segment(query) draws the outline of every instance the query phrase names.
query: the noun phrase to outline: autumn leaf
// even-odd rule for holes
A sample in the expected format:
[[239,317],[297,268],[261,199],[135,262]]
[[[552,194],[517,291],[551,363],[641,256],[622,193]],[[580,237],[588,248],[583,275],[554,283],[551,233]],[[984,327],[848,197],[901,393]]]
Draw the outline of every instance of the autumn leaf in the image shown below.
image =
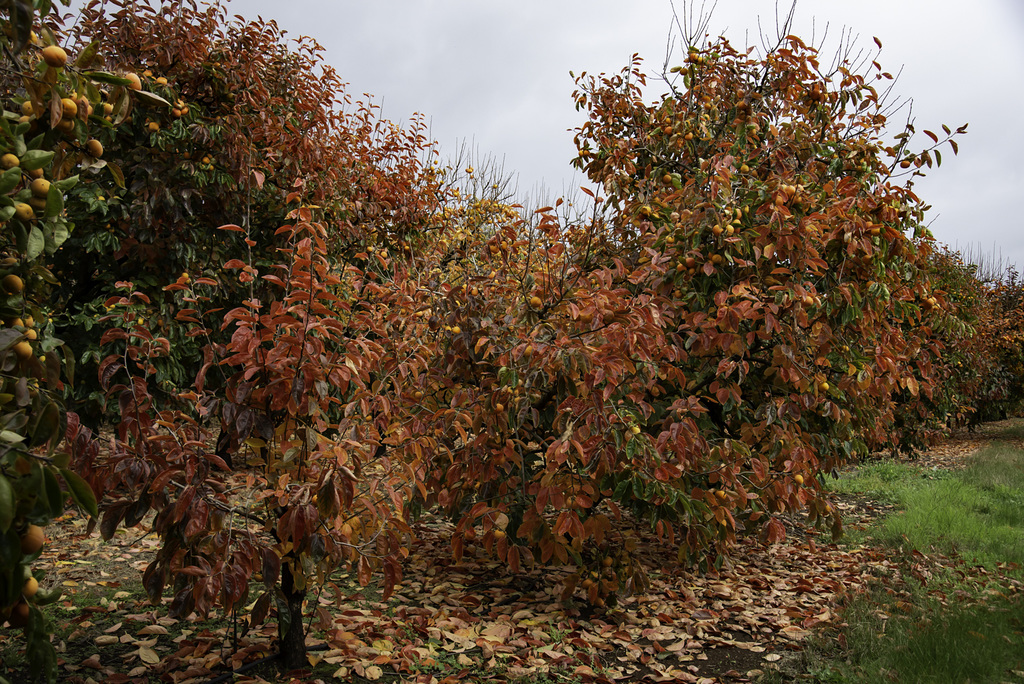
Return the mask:
[[154,649],[146,647],[140,647],[137,652],[137,654],[143,662],[151,665],[159,663],[161,659]]

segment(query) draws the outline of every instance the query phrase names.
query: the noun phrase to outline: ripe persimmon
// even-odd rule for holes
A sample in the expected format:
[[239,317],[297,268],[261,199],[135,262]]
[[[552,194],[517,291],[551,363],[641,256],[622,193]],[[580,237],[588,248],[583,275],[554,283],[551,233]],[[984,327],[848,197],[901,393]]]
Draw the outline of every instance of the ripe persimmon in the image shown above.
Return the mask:
[[66,51],[59,46],[53,45],[45,47],[41,51],[41,55],[44,62],[50,67],[57,69],[62,68],[66,65],[68,58]]
[[45,535],[42,527],[30,523],[21,537],[20,542],[20,547],[23,554],[29,555],[34,554],[40,550],[45,542]]

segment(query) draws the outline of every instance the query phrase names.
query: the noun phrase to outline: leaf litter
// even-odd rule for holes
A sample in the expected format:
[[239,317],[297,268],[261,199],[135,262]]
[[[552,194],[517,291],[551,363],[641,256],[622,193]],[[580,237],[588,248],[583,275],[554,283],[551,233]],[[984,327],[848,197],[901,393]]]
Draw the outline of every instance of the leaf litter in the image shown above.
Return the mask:
[[[674,554],[650,536],[636,549],[651,578],[649,592],[621,598],[615,607],[596,609],[580,601],[559,601],[568,568],[542,565],[515,575],[479,550],[454,563],[449,544],[452,524],[428,517],[416,525],[417,543],[403,565],[404,580],[389,601],[382,601],[374,587],[359,587],[353,575],[338,572],[331,583],[306,597],[313,627],[308,638],[310,671],[295,673],[300,681],[381,680],[443,684],[467,679],[498,682],[528,677],[571,675],[581,682],[751,682],[796,650],[815,628],[842,626],[837,614],[841,595],[864,588],[874,578],[887,577],[897,592],[904,571],[880,549],[827,544],[796,518],[789,520],[787,541],[769,546],[748,538],[717,575],[700,575],[680,568]],[[194,614],[178,621],[167,616],[166,604],[154,607],[146,601],[140,577],[159,544],[140,524],[104,544],[97,533],[87,534],[85,519],[70,514],[49,529],[54,534],[40,562],[50,584],[60,583],[65,595],[54,608],[62,681],[72,684],[167,682],[195,684],[273,653],[277,626],[271,622],[245,633],[247,613],[204,621]],[[958,466],[985,438],[970,437],[932,449],[916,463],[946,468]],[[850,498],[836,503],[860,525],[888,511],[884,504]],[[910,571],[913,580],[926,581],[936,560],[922,556]],[[0,636],[0,643],[19,638],[11,633]]]

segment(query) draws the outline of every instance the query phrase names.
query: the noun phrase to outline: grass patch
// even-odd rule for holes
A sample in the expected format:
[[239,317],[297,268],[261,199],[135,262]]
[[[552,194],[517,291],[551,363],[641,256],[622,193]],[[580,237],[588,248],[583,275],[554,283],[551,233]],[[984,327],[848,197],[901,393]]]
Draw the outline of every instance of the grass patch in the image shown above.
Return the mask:
[[1023,603],[1020,597],[988,595],[983,603],[973,596],[951,601],[928,595],[922,590],[896,600],[887,588],[880,584],[871,591],[854,598],[842,613],[847,625],[840,639],[834,637],[819,640],[809,648],[802,666],[814,681],[835,683],[900,682],[939,683],[982,682],[1024,682],[1024,658],[1024,633],[1021,620]]
[[921,469],[904,463],[881,462],[865,465],[830,485],[835,492],[866,495],[893,503],[900,509],[898,513],[888,516],[867,530],[852,533],[849,542],[858,543],[869,540],[891,547],[961,556],[966,561],[992,567],[999,563],[1013,563],[1024,565],[1024,451],[1002,443],[997,443],[980,451],[971,458],[967,468],[959,472]]
[[[873,588],[850,598],[842,613],[844,627],[811,643],[800,664],[803,676],[822,682],[1024,682],[1024,592],[1020,591],[1024,562],[1024,450],[996,441],[972,456],[963,470],[955,472],[921,468],[907,463],[883,461],[861,466],[829,485],[838,494],[856,494],[893,503],[898,511],[851,535],[850,541],[888,547],[899,562],[893,576],[879,576]],[[924,577],[912,571],[914,550],[948,557],[925,583],[898,578]],[[1015,439],[1024,429],[1016,428],[999,436]]]
[[1009,422],[998,424],[998,428],[992,435],[993,439],[1008,440],[1013,440],[1024,441],[1024,423],[1018,420],[1014,420]]

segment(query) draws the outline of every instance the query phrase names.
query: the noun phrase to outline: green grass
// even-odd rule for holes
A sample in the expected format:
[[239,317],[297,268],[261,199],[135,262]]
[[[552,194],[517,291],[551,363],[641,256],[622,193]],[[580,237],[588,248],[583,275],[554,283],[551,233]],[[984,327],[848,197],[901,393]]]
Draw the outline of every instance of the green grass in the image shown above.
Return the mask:
[[[893,503],[897,510],[863,530],[852,533],[849,543],[887,547],[905,583],[893,573],[879,573],[871,589],[849,598],[842,613],[843,627],[812,642],[800,661],[798,679],[834,683],[871,682],[1024,682],[1024,596],[1019,583],[1024,577],[1024,562],[1024,451],[996,441],[973,456],[964,470],[951,472],[886,461],[863,465],[829,486],[839,494],[856,494]],[[913,578],[914,551],[951,557],[923,583]],[[776,673],[765,680],[787,681],[784,676]],[[1021,427],[1004,436],[1020,438]]]
[[835,683],[912,682],[941,684],[967,682],[1024,682],[1024,676],[1014,673],[1024,671],[1024,633],[1022,623],[1024,603],[1019,596],[1015,598],[987,596],[984,603],[974,602],[974,597],[944,603],[920,590],[895,602],[884,585],[879,584],[869,592],[852,600],[843,613],[845,649],[821,640],[809,648],[803,667],[814,681]]
[[867,530],[852,533],[849,541],[855,544],[869,540],[892,548],[961,556],[964,560],[992,568],[998,563],[1015,563],[1024,565],[1024,452],[1004,444],[997,444],[977,452],[963,472],[924,470],[900,463],[882,462],[860,467],[854,475],[840,479],[831,486],[836,492],[862,494],[894,503],[900,512],[889,516]]

